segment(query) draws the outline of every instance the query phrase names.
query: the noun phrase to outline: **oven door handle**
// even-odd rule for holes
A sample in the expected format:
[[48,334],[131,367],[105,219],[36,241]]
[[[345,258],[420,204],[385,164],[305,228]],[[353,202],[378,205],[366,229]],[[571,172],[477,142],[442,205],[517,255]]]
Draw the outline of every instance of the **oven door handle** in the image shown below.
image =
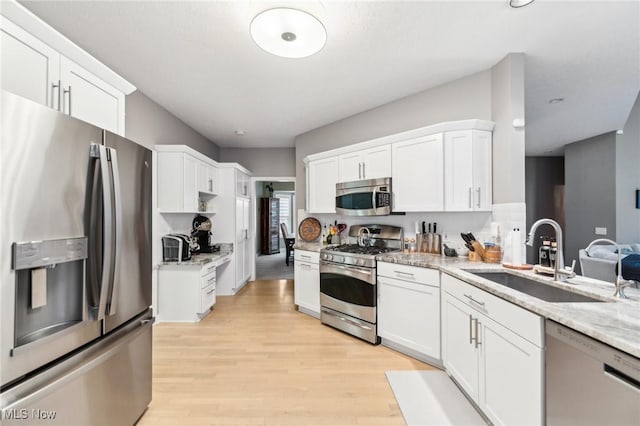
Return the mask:
[[325,261],[321,261],[321,264],[324,265],[328,266],[331,268],[339,269],[349,271],[357,270],[360,273],[368,275],[372,275],[372,270],[368,268],[363,268],[353,265],[346,266],[340,265]]

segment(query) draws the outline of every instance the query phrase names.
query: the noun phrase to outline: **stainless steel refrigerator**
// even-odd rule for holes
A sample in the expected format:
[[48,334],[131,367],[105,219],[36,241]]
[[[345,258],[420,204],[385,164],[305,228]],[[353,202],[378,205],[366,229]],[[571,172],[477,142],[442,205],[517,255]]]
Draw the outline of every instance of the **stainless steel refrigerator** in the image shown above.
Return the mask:
[[151,344],[153,316],[151,310],[151,220],[152,162],[151,151],[129,140],[2,90],[0,162],[0,360],[2,424],[131,425],[141,416],[151,400]]

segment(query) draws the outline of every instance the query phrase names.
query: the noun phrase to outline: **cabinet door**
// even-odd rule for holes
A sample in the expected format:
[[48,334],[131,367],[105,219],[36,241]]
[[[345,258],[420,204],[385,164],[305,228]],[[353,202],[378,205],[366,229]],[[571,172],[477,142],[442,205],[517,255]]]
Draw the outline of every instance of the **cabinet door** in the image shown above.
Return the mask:
[[379,147],[368,149],[363,152],[363,171],[362,169],[363,178],[370,179],[382,178],[391,176],[391,145],[385,145]]
[[436,359],[440,359],[440,289],[435,287],[383,277],[378,277],[379,300],[378,305],[378,332],[381,337]]
[[60,72],[62,83],[62,110],[69,115],[124,136],[125,100],[124,94],[67,58],[61,56],[60,65]]
[[239,288],[245,281],[245,269],[246,247],[246,240],[241,240],[236,242],[234,249],[236,256],[236,284],[235,289]]
[[442,310],[442,355],[444,366],[448,372],[474,401],[478,401],[479,390],[478,351],[473,340],[477,318],[477,313],[447,293],[443,291]]
[[543,425],[543,365],[542,350],[494,321],[482,316],[479,335],[480,353],[480,380],[481,384],[479,406],[495,425]]
[[491,211],[492,207],[492,133],[488,131],[473,130],[473,173],[474,195],[474,210],[481,211]]
[[208,180],[207,184],[208,192],[215,193],[219,192],[218,191],[218,170],[216,167],[212,166],[208,166]]
[[198,211],[198,195],[196,178],[197,160],[193,157],[183,153],[184,168],[183,175],[183,211],[188,212],[194,212]]
[[242,173],[243,172],[236,171],[236,195],[244,196],[248,196],[249,194],[249,190],[248,186],[249,178],[246,174]]
[[336,184],[338,180],[338,175],[339,169],[337,156],[332,158],[313,161],[308,164],[308,185],[307,189],[308,209],[310,213],[335,213],[335,208]]
[[363,165],[362,162],[362,152],[361,151],[345,154],[339,156],[339,182],[346,182],[359,180],[364,178],[362,170]]
[[302,307],[317,314],[320,312],[319,268],[317,264],[305,262],[296,261],[294,265],[294,303],[300,307]]
[[475,189],[473,183],[473,178],[472,131],[458,131],[446,132],[444,136],[444,182],[445,210],[450,211],[471,211],[474,207],[474,199]]
[[399,212],[422,211],[442,211],[444,206],[443,193],[443,144],[442,133],[417,138],[392,144],[392,160],[393,210]]
[[209,181],[209,165],[200,160],[196,160],[197,162],[196,166],[197,184],[197,190],[204,192],[213,192],[208,189],[210,188]]
[[59,65],[60,55],[54,50],[5,18],[0,16],[0,69],[1,83],[2,89],[58,110],[58,103],[59,87],[54,87],[59,84]]

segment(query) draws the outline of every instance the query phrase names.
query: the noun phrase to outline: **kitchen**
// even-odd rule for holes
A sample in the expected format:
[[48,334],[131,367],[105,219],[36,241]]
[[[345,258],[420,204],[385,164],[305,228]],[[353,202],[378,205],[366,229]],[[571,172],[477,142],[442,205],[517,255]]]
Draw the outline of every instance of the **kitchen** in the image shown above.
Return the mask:
[[[415,222],[437,223],[437,234],[460,250],[465,246],[459,236],[460,232],[472,232],[479,241],[486,242],[498,228],[504,242],[510,230],[518,227],[521,231],[522,244],[533,220],[547,215],[541,215],[531,218],[526,214],[525,191],[528,176],[525,172],[525,155],[542,155],[546,152],[558,153],[558,146],[619,129],[625,132],[615,137],[620,139],[634,135],[633,119],[627,119],[638,93],[637,62],[637,47],[627,41],[637,39],[637,20],[624,19],[637,11],[637,4],[630,2],[608,6],[597,3],[579,4],[578,8],[587,8],[580,21],[584,32],[572,29],[580,34],[578,45],[568,30],[556,34],[559,40],[568,39],[567,46],[562,45],[558,49],[588,49],[605,42],[586,31],[599,18],[610,26],[606,45],[628,43],[619,49],[625,52],[623,56],[615,49],[602,49],[603,58],[609,55],[608,63],[616,63],[616,67],[598,69],[588,57],[576,53],[572,62],[563,69],[547,67],[535,60],[545,51],[552,51],[552,42],[543,43],[546,32],[527,23],[554,15],[559,28],[566,16],[571,16],[571,5],[556,6],[539,1],[522,8],[510,8],[507,1],[488,3],[475,9],[468,5],[452,5],[445,2],[435,3],[436,9],[430,9],[428,3],[423,6],[413,5],[413,20],[406,16],[408,27],[425,37],[413,24],[421,19],[430,22],[440,13],[452,13],[460,19],[457,25],[471,25],[474,16],[487,7],[487,11],[482,13],[485,25],[508,22],[517,28],[518,24],[536,36],[531,39],[541,40],[541,45],[500,44],[497,40],[483,38],[482,32],[475,33],[478,39],[471,48],[488,50],[484,59],[473,65],[462,65],[426,75],[424,66],[412,60],[411,52],[394,49],[401,34],[390,33],[390,40],[380,39],[375,49],[391,49],[390,58],[400,61],[406,60],[407,71],[402,82],[394,81],[393,74],[379,62],[374,63],[386,80],[384,85],[377,84],[375,91],[361,87],[368,79],[382,78],[362,72],[370,65],[366,60],[377,56],[366,54],[368,46],[359,33],[351,33],[361,45],[362,57],[355,55],[353,59],[360,68],[358,73],[344,75],[343,85],[359,88],[360,92],[349,97],[330,89],[332,84],[321,73],[316,86],[305,86],[302,75],[317,76],[309,67],[317,65],[313,62],[324,55],[334,63],[349,62],[348,58],[337,54],[332,48],[343,35],[347,39],[339,52],[348,55],[350,42],[347,33],[340,33],[338,21],[329,21],[348,12],[359,16],[361,8],[372,7],[371,13],[379,18],[366,25],[384,27],[381,17],[401,13],[402,9],[389,4],[370,5],[354,2],[342,5],[348,9],[340,9],[340,4],[325,5],[311,4],[308,11],[324,21],[328,33],[326,45],[318,54],[307,58],[282,60],[261,50],[253,41],[247,31],[234,29],[240,19],[239,28],[247,28],[257,13],[268,8],[243,3],[234,8],[230,3],[221,3],[218,10],[209,4],[171,4],[164,6],[160,3],[131,4],[128,19],[114,5],[81,3],[72,6],[63,3],[58,7],[36,2],[25,2],[26,9],[12,2],[3,2],[3,31],[10,31],[14,38],[21,30],[32,34],[23,35],[22,40],[28,39],[33,47],[40,39],[39,53],[58,45],[59,57],[57,63],[62,75],[62,84],[54,80],[52,88],[48,77],[45,86],[43,103],[55,108],[60,99],[61,109],[80,119],[90,122],[145,145],[152,150],[154,170],[159,170],[165,160],[169,163],[182,155],[184,169],[180,172],[173,166],[167,174],[161,173],[152,188],[153,212],[151,220],[153,224],[152,264],[157,265],[153,271],[153,294],[147,306],[153,306],[154,314],[162,322],[163,273],[173,266],[163,267],[161,237],[170,232],[191,232],[195,213],[201,213],[211,219],[214,244],[233,244],[232,250],[218,258],[221,263],[216,266],[215,278],[208,273],[209,287],[200,287],[200,265],[189,266],[189,272],[194,275],[192,287],[197,298],[202,289],[215,288],[216,299],[212,313],[208,313],[209,306],[199,305],[190,315],[190,321],[198,321],[193,327],[206,327],[210,333],[222,333],[221,342],[231,337],[224,334],[226,326],[246,334],[246,339],[261,339],[249,330],[233,328],[242,321],[222,309],[234,309],[232,300],[254,291],[255,284],[251,282],[254,254],[252,249],[256,230],[250,210],[255,204],[251,179],[261,180],[265,177],[290,177],[295,179],[298,221],[313,217],[324,223],[345,222],[351,225],[377,224],[401,227],[405,237],[416,233]],[[326,200],[333,200],[326,188],[334,190],[341,171],[339,162],[332,162],[332,157],[343,156],[388,145],[391,152],[389,166],[392,179],[392,197],[400,196],[400,205],[395,198],[392,205],[405,214],[366,218],[354,218],[337,214],[334,205],[327,207]],[[170,25],[165,32],[153,27],[153,22],[135,19],[136,14],[164,17],[169,22],[192,22],[193,16],[226,16],[225,25],[232,27],[226,36],[220,36],[213,44],[220,53],[226,48],[235,53],[246,44],[252,52],[246,56],[236,55],[235,69],[240,81],[248,82],[249,90],[238,96],[227,88],[216,87],[217,93],[202,89],[189,74],[183,75],[184,86],[171,83],[168,76],[154,71],[160,69],[178,73],[186,72],[185,67],[174,67],[170,63],[183,61],[192,63],[189,50],[197,51],[198,39],[194,37],[198,30],[205,31],[204,21],[191,25],[174,27]],[[472,136],[468,143],[475,147],[473,134],[491,133],[492,154],[483,163],[489,172],[489,182],[477,193],[472,193],[472,205],[481,204],[475,212],[447,208],[445,196],[452,194],[443,183],[441,195],[443,205],[425,205],[441,198],[431,190],[425,191],[426,185],[439,186],[433,184],[440,175],[443,181],[463,182],[470,177],[464,174],[466,170],[454,169],[447,165],[447,134],[451,135],[456,132],[469,132]],[[61,63],[66,63],[69,58],[100,77],[109,84],[93,84],[103,88],[117,86],[120,92],[132,94],[109,97],[105,105],[113,105],[112,99],[123,99],[121,107],[114,107],[115,114],[111,120],[101,120],[98,113],[82,103],[82,81],[89,81],[86,72],[65,72]],[[300,99],[299,93],[305,93],[307,101],[297,104],[283,115],[266,102],[255,117],[232,121],[231,125],[203,124],[209,120],[202,115],[205,110],[213,117],[226,117],[225,113],[244,97],[251,99],[275,99],[270,91],[278,91]],[[259,401],[256,413],[263,413],[268,407],[259,407],[264,403],[252,393],[254,399],[212,397],[213,405],[222,409],[224,405],[235,406],[245,422],[260,422],[258,418],[252,418],[248,403]],[[291,76],[296,79],[294,84],[277,79],[271,84],[266,84],[265,75],[245,73],[247,57],[263,59],[263,73],[270,75],[269,68],[285,76],[292,65],[300,74]],[[604,342],[637,357],[637,321],[630,320],[621,338],[615,336]],[[463,281],[471,280],[485,291],[503,296],[511,303],[517,303],[507,297],[521,296],[519,300],[527,300],[527,296],[518,295],[514,290],[501,290],[486,280],[474,279],[466,272],[452,272],[454,277]],[[162,363],[162,356],[154,352],[154,370],[169,376],[159,376],[176,386],[197,389],[201,386],[197,379],[181,384],[169,365]],[[190,329],[171,322],[154,326],[154,335],[173,332],[178,341],[188,338],[197,328]],[[171,406],[168,388],[161,380],[154,384],[154,395],[147,416],[163,408],[157,404],[164,402]],[[59,41],[62,36],[50,27],[45,31],[29,23],[29,8],[77,44],[72,46]],[[608,115],[600,114],[599,107],[593,107],[585,113],[574,103],[593,104],[577,96],[578,92],[582,97],[589,94],[603,104],[611,106]],[[139,90],[132,92],[133,86],[112,71],[100,68],[95,61],[87,61],[87,53],[77,52],[78,44],[137,86]],[[444,135],[441,144],[414,146],[404,141],[428,137],[435,134]],[[229,96],[226,102],[208,102],[206,109],[188,104],[187,99],[199,96],[213,100],[221,96]],[[111,41],[106,40],[100,33],[108,30],[109,21],[122,23],[122,34],[113,34]],[[362,349],[358,346],[350,350],[356,351],[378,349],[375,355],[368,351],[364,358],[376,356],[385,357],[393,355],[383,345]],[[294,324],[303,324],[314,328],[316,320],[301,314],[293,318],[288,311],[285,316]],[[188,171],[195,185],[191,188],[166,189],[179,178],[186,179]],[[168,350],[175,356],[171,359],[190,358],[187,348],[169,345]],[[282,121],[283,116],[293,123],[286,138],[279,127],[268,124]],[[232,77],[212,56],[202,60],[213,62],[211,69],[221,68],[221,80]],[[32,241],[38,237],[16,238],[4,228],[3,234],[9,242]],[[467,202],[468,194],[465,187],[463,193],[458,190],[450,202]],[[387,367],[383,371],[395,369],[409,370],[404,360],[412,364],[412,358],[403,358],[395,362],[403,367]],[[611,86],[611,78],[625,83],[624,90],[604,90]],[[162,84],[154,89],[145,81],[156,73]],[[433,168],[436,153],[445,158],[441,172]],[[637,242],[640,238],[632,236],[626,241],[623,230],[618,230],[618,239],[622,242]],[[617,312],[621,318],[637,318],[637,310]],[[584,80],[573,76],[584,76],[589,75],[589,93],[583,93]],[[358,178],[363,172],[358,170],[358,164],[365,161],[355,159],[355,168],[348,169]],[[11,289],[3,285],[3,300],[12,300]],[[11,245],[6,245],[1,253],[3,259],[9,259]],[[41,62],[25,62],[31,67],[18,70],[37,70]],[[445,295],[445,280],[438,278],[439,291]],[[20,29],[7,28],[5,20],[10,14],[12,23]],[[342,334],[326,334],[324,338],[343,340]],[[269,88],[262,96],[250,92],[261,87]],[[271,149],[279,153],[269,157],[269,161],[260,162]],[[564,253],[567,262],[578,257],[577,253]],[[331,423],[349,423],[327,414]],[[311,99],[328,103],[322,107],[312,106]],[[154,344],[154,351],[162,346],[163,338],[158,337]],[[140,40],[125,50],[127,38]],[[152,57],[144,53],[145,41],[148,49],[156,49]],[[234,349],[239,361],[249,354]],[[443,151],[424,150],[423,146],[433,147],[442,146]],[[486,208],[479,198],[491,194]],[[270,306],[273,312],[272,320],[278,322],[276,306]],[[286,418],[287,409],[283,407],[280,412],[280,422]],[[210,354],[214,356],[215,342],[206,339],[202,342],[211,342]],[[601,297],[608,297],[607,291],[614,286],[603,287]],[[294,423],[305,423],[304,417],[292,417]],[[428,270],[435,270],[444,277],[446,272],[437,266]],[[514,31],[503,38],[518,40]],[[538,312],[539,316],[560,315],[559,313]],[[562,96],[567,99],[554,103],[546,102]],[[633,301],[636,289],[626,288]],[[625,334],[632,342],[631,347],[624,345]],[[56,61],[50,61],[44,66],[56,68]],[[10,345],[3,336],[3,352]],[[349,345],[365,344],[353,338]],[[411,176],[416,176],[419,183],[411,185]],[[174,424],[180,409],[174,407]],[[183,43],[193,43],[193,48],[185,49]],[[626,306],[627,301],[606,306]],[[565,123],[581,123],[581,126],[565,126]],[[365,178],[373,168],[365,166]],[[609,230],[608,237],[615,239],[616,233]],[[214,366],[202,366],[203,371],[210,371]],[[144,30],[155,36],[145,39]],[[420,363],[418,369],[429,368],[427,364]],[[527,310],[535,312],[537,308],[526,305]],[[214,320],[219,313],[222,317],[219,324]],[[167,54],[158,48],[166,48],[173,56]],[[3,37],[3,53],[8,45]],[[3,195],[11,192],[3,185]],[[305,263],[296,258],[295,266]],[[331,413],[331,405],[326,405],[327,413]],[[207,346],[193,342],[194,347]],[[327,349],[326,356],[332,357],[331,351]],[[298,250],[296,255],[304,254],[304,250]],[[527,258],[531,264],[538,259]],[[92,26],[102,31],[90,31]],[[438,50],[431,55],[443,55]],[[70,93],[72,84],[76,95]],[[294,414],[305,411],[293,409]],[[552,14],[549,8],[558,7]],[[248,381],[241,386],[251,387]],[[215,410],[211,408],[208,412],[214,415]],[[388,387],[386,380],[382,377],[383,384]],[[194,317],[195,313],[207,316]],[[304,121],[303,116],[313,117]],[[102,96],[104,90],[95,93]],[[261,119],[266,123],[259,127]],[[567,227],[571,217],[567,215]],[[500,423],[494,417],[491,422]],[[272,7],[283,6],[269,3]],[[8,68],[3,67],[3,76]],[[221,145],[212,144],[212,139]],[[303,381],[296,386],[305,386]],[[246,408],[241,409],[242,400]],[[196,403],[191,407],[202,407]],[[403,415],[396,411],[394,416]],[[314,167],[320,164],[324,169]],[[567,232],[567,239],[573,237]],[[389,394],[389,388],[382,390]],[[387,262],[378,260],[380,265]],[[157,413],[154,418],[159,422]]]

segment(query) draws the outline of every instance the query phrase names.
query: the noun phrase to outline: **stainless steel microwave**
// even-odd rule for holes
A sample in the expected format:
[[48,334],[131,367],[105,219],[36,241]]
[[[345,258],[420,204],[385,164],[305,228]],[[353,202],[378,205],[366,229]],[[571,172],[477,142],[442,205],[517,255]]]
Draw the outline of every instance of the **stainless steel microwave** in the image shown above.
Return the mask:
[[391,178],[380,178],[378,179],[373,179],[339,183],[336,184],[336,213],[344,215],[357,216],[374,216],[387,215],[391,214]]

